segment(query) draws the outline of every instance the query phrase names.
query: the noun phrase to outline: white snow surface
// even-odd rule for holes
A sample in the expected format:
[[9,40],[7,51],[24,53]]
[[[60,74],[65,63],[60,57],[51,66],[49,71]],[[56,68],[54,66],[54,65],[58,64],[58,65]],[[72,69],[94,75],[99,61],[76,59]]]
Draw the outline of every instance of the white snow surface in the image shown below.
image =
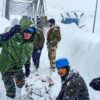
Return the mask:
[[7,29],[8,25],[9,27],[11,23],[10,22],[10,21],[2,17],[0,17],[0,34],[3,33],[4,33],[6,27]]
[[[74,24],[66,25],[60,23],[60,18],[59,14],[64,12],[66,11],[81,10],[85,12],[87,16],[86,18],[87,22],[88,26],[87,24],[88,29],[90,29],[92,28],[93,16],[94,14],[95,0],[77,0],[77,2],[74,0],[62,0],[56,0],[50,1],[52,0],[47,0],[47,13],[50,19],[52,17],[56,19],[57,23],[61,28],[61,31],[62,39],[58,46],[57,53],[57,59],[61,57],[66,57],[68,58],[73,69],[74,69],[78,70],[81,75],[85,80],[89,90],[90,100],[100,100],[100,92],[98,91],[96,91],[89,87],[89,83],[92,79],[96,77],[100,77],[100,54],[100,49],[99,51],[100,45],[100,29],[98,28],[100,23],[99,24],[100,19],[99,18],[99,14],[100,12],[98,11],[97,21],[95,33],[93,34],[92,35],[91,30],[87,31],[81,30]],[[33,71],[31,74],[26,80],[26,85],[27,83],[31,85],[32,85],[33,91],[35,88],[35,92],[40,92],[36,90],[39,89],[40,89],[42,94],[44,94],[44,97],[48,100],[50,100],[48,96],[45,92],[44,87],[45,85],[48,89],[48,84],[46,81],[45,83],[41,82],[41,78],[45,78],[45,76],[50,76],[54,82],[56,84],[50,88],[50,94],[53,99],[54,100],[58,94],[60,90],[61,86],[60,78],[57,72],[50,73],[49,68],[49,62],[47,54],[47,51],[46,44],[43,49],[40,61],[40,70],[39,68],[38,72],[33,73]],[[10,25],[10,22],[7,20],[1,17],[0,18],[0,28],[1,26],[0,31],[2,33],[6,27]],[[5,91],[4,85],[2,80],[0,82],[0,100],[6,100]],[[46,100],[42,97],[40,97],[34,94],[31,96],[35,99],[33,100]],[[27,93],[24,86],[23,88],[22,93],[24,95]],[[33,64],[32,62],[31,69],[32,70],[33,70]],[[39,73],[39,76],[35,76],[36,73]],[[100,3],[99,1],[99,5],[98,10],[100,7]],[[3,79],[1,77],[0,81],[1,80]],[[2,24],[1,22],[2,20]]]

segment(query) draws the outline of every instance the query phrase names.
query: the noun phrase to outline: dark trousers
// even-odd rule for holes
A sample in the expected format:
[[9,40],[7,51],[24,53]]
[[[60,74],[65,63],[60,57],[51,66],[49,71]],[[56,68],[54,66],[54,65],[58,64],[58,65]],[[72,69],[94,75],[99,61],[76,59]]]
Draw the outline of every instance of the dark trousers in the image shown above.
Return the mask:
[[42,50],[42,48],[37,48],[39,49],[33,49],[32,57],[34,65],[36,68],[37,70],[39,68],[40,58]]
[[[3,74],[2,75],[2,79],[3,79],[6,90],[6,95],[9,97],[14,98],[16,95],[16,86],[17,84],[17,87],[22,88],[25,83],[25,79],[24,74],[22,69],[19,69],[21,70],[17,70],[16,72],[10,72]],[[16,83],[16,85],[14,84]],[[14,82],[14,80],[15,80],[15,81]]]
[[27,78],[30,74],[30,58],[25,64],[25,74]]

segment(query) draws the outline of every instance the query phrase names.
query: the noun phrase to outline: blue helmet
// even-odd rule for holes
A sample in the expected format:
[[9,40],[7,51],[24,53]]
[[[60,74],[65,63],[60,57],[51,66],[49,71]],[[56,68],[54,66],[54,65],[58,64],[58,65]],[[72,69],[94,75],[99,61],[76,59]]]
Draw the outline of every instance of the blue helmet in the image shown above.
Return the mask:
[[69,63],[70,62],[66,59],[68,58],[60,58],[62,59],[58,59],[56,62],[56,67],[57,69],[62,68],[68,68],[69,66],[68,67]]
[[35,33],[36,31],[35,27],[30,27],[23,32],[29,32],[31,35],[31,33]]

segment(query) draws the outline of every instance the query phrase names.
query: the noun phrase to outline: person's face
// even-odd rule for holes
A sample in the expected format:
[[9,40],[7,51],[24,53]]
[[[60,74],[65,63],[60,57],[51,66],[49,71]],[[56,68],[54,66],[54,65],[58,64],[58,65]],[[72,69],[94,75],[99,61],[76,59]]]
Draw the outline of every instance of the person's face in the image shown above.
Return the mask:
[[25,32],[23,33],[23,37],[25,40],[29,40],[31,37],[33,35],[28,32]]
[[59,68],[61,69],[57,69],[58,73],[61,77],[65,76],[66,73],[67,75],[68,71],[66,68]]

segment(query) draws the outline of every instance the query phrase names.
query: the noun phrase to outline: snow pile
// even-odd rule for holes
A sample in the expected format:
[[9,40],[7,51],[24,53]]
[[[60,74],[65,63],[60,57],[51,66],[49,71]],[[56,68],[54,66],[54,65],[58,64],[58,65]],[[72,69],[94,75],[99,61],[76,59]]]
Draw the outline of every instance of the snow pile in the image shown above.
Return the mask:
[[[51,76],[46,75],[46,77],[42,72],[41,74],[41,70],[39,75],[35,75],[34,73],[30,73],[32,74],[29,76],[30,77],[26,79],[26,83],[24,88],[23,91],[23,95],[30,98],[34,98],[34,100],[55,100],[58,93],[60,89],[58,87],[58,89],[56,88],[60,85],[56,83],[59,81],[55,81],[54,84],[56,85],[51,84],[53,85],[49,85],[49,81],[46,79]],[[56,73],[54,73],[52,74],[52,78],[53,80],[56,75],[57,77]]]
[[100,34],[97,34],[87,33],[83,31],[78,29],[74,24],[70,25],[66,25],[66,26],[62,24],[59,23],[61,27],[62,35],[62,40],[58,49],[58,53],[56,54],[58,54],[57,58],[62,57],[67,57],[69,60],[72,67],[73,68],[77,69],[84,78],[87,84],[89,89],[89,93],[91,97],[91,100],[98,100],[100,99],[96,97],[99,95],[100,95],[100,93],[95,94],[96,92],[97,91],[93,91],[89,86],[89,83],[93,78],[98,77],[100,76],[100,66],[99,68],[100,64],[100,49],[99,51],[100,45]]
[[[85,0],[77,0],[77,2],[74,0],[62,0],[64,1],[60,0],[59,1],[59,2],[56,0],[55,0],[51,2],[51,0],[46,0],[47,4],[47,8],[48,14],[50,17],[56,17],[58,16],[53,16],[53,13],[55,15],[59,14],[63,12],[70,11],[74,11],[78,10],[82,11],[86,13],[88,12],[90,14],[94,15],[95,8],[96,0],[87,0],[89,1]],[[100,2],[98,2],[98,8],[99,10],[100,8]],[[97,11],[98,15],[100,12],[98,9],[98,13]]]
[[0,0],[0,16],[4,16],[5,14],[5,5],[6,1],[5,3],[6,0]]
[[4,17],[0,17],[0,35],[2,32],[3,34],[5,30],[9,25],[10,27],[11,22],[5,18]]
[[[47,1],[47,16],[48,14],[49,18],[54,17],[52,18],[56,18],[57,21],[61,21],[61,16],[59,15],[65,12],[71,12],[75,11],[76,12],[80,12],[78,11],[84,12],[85,16],[84,15],[84,20],[82,22],[83,25],[84,23],[85,27],[83,28],[85,31],[92,32],[93,24],[95,10],[96,0],[77,0],[77,3],[76,0],[59,0],[59,2],[56,0],[55,0],[51,2],[51,0],[47,0],[46,3]],[[100,31],[99,24],[100,26],[100,9],[99,11],[100,7],[100,2],[98,2],[97,18],[96,22],[95,31],[96,32]]]

